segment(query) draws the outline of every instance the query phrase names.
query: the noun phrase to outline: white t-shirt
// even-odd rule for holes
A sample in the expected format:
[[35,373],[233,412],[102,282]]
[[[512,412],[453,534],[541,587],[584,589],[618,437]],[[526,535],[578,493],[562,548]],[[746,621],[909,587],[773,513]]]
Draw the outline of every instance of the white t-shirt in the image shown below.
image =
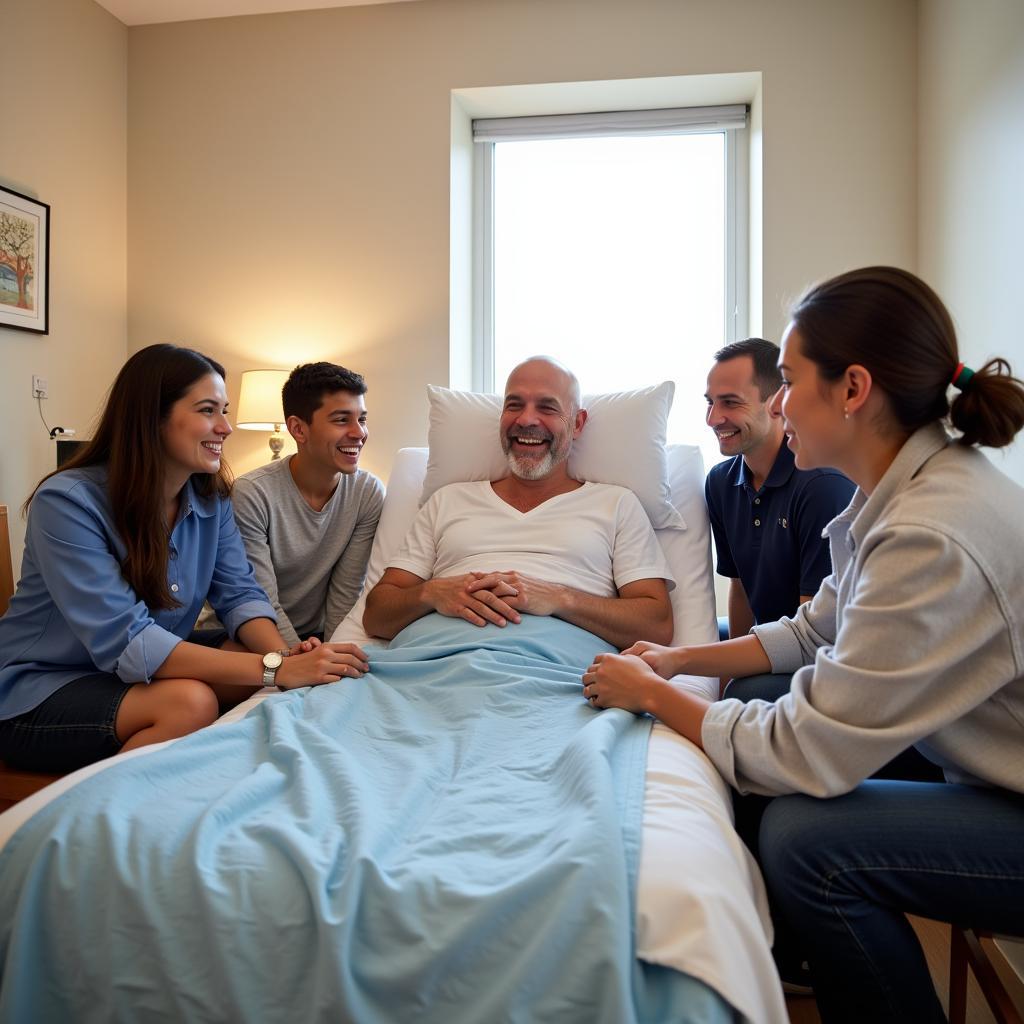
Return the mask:
[[671,590],[676,585],[646,514],[633,492],[618,486],[588,482],[573,491],[558,495],[523,514],[496,495],[489,481],[450,484],[438,490],[420,510],[403,545],[389,564],[425,579],[462,575],[471,571],[516,571],[602,597],[615,597],[621,587],[641,579],[663,578]]

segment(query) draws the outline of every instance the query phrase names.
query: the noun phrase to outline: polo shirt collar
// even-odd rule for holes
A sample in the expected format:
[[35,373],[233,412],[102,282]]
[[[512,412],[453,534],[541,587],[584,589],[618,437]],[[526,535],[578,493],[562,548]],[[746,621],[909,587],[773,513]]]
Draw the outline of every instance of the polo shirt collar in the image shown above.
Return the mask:
[[[784,437],[771,469],[762,486],[775,488],[785,486],[789,481],[795,469],[795,454],[789,449]],[[748,467],[742,456],[738,456],[739,464],[739,472],[735,481],[736,486],[743,486],[749,490],[753,490],[752,476]]]

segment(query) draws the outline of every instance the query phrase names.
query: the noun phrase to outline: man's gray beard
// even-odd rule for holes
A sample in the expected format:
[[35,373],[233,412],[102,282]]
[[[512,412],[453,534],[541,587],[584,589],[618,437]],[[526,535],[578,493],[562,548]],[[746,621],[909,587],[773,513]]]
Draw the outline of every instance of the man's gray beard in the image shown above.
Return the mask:
[[520,458],[510,451],[506,452],[507,463],[510,471],[513,475],[521,479],[536,480],[546,477],[551,471],[555,464],[553,453],[550,448],[539,462],[529,458]]

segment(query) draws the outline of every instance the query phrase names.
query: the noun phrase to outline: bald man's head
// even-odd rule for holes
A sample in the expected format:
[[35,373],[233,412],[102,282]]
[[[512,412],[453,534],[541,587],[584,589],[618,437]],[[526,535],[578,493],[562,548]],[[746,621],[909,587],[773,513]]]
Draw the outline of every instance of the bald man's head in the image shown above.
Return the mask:
[[569,368],[554,358],[542,355],[532,356],[518,364],[510,373],[506,382],[505,393],[508,394],[510,384],[515,376],[524,370],[551,374],[549,378],[552,382],[560,379],[564,392],[567,396],[574,413],[581,407],[581,392],[577,377]]
[[535,356],[524,361],[513,369],[506,384],[503,409],[499,427],[500,440],[512,474],[522,479],[536,480],[545,478],[567,459],[574,439],[580,435],[587,413],[580,408],[581,400],[578,380],[570,370],[555,360],[545,356]]

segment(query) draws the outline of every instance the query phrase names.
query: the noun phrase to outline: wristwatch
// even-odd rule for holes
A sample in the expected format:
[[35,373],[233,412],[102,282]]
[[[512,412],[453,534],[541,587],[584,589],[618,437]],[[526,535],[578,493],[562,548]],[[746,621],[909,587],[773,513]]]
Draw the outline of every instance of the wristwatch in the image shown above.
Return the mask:
[[277,651],[272,651],[262,656],[262,662],[264,670],[262,680],[264,686],[277,686],[281,689],[280,685],[276,683],[276,674],[278,670],[283,662],[283,655]]

